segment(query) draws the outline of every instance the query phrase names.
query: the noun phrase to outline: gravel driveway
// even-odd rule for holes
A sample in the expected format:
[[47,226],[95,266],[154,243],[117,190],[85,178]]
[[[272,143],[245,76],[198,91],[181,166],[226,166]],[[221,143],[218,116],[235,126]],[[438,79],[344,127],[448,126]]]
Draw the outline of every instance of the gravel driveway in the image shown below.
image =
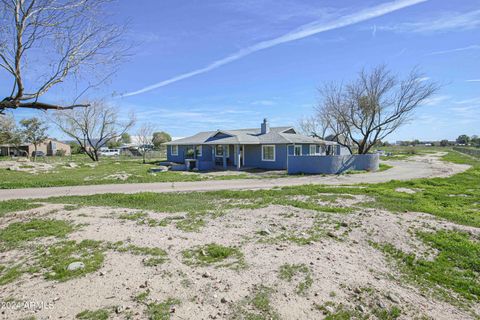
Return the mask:
[[310,184],[341,185],[363,183],[379,183],[394,180],[409,180],[417,178],[446,177],[467,170],[470,166],[440,161],[439,158],[445,153],[437,153],[411,157],[409,160],[397,161],[385,161],[385,163],[394,167],[386,171],[369,173],[321,176],[294,176],[286,178],[264,179],[243,179],[188,182],[146,183],[122,184],[114,184],[83,186],[35,188],[0,190],[0,200],[42,198],[57,196],[102,194],[107,193],[167,192],[209,191],[216,190],[263,189],[268,189],[276,187],[292,186]]

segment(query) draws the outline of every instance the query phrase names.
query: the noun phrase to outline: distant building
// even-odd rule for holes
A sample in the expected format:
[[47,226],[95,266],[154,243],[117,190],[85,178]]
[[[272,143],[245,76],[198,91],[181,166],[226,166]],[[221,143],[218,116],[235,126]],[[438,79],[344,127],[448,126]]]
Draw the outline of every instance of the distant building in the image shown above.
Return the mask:
[[[71,150],[70,145],[53,139],[46,139],[45,141],[37,145],[37,152],[41,152],[47,156],[52,156],[56,155],[60,153],[64,153],[64,155],[71,155]],[[17,146],[9,144],[0,145],[0,156],[32,156],[35,150],[34,144],[25,143]]]

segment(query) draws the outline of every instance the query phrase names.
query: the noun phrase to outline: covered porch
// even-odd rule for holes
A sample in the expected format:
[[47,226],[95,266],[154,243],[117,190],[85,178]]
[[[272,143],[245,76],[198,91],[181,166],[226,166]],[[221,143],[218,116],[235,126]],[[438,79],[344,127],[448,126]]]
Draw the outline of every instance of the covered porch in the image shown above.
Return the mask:
[[200,170],[207,168],[210,169],[224,169],[222,170],[233,169],[240,170],[245,167],[245,147],[241,144],[210,144],[206,145],[191,145],[192,150],[187,154],[191,155],[191,159],[185,159],[187,167],[190,169],[194,167]]

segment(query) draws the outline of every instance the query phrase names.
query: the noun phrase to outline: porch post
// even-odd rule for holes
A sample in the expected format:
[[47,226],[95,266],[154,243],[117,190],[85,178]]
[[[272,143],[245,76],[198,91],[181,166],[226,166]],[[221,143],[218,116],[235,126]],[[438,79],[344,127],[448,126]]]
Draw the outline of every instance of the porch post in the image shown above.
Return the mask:
[[237,145],[234,145],[234,152],[233,163],[235,167],[237,164],[237,156],[236,158],[237,152]]
[[240,145],[236,145],[236,158],[237,170],[240,170],[241,166],[241,160]]
[[227,150],[228,146],[229,145],[222,145],[223,151],[223,168],[226,169],[227,169],[227,162],[226,153],[228,149]]

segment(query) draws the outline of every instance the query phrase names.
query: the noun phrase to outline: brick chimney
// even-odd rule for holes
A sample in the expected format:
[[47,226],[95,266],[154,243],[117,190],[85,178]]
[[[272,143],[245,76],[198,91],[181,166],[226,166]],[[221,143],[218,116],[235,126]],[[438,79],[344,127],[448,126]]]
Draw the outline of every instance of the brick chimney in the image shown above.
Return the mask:
[[263,123],[261,125],[261,134],[265,134],[269,132],[270,130],[269,124],[266,118],[264,118]]

